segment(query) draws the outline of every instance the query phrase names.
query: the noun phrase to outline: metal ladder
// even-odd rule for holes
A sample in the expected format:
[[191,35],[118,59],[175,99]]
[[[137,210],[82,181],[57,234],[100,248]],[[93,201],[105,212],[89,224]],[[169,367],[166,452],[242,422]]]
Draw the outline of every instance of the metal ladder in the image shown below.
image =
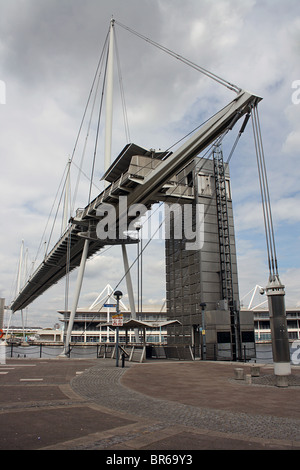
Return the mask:
[[236,308],[236,303],[234,302],[233,287],[232,265],[231,260],[230,234],[229,225],[228,210],[226,186],[225,170],[223,158],[223,153],[220,145],[216,145],[213,152],[213,156],[215,183],[216,202],[218,225],[218,229],[220,256],[220,270],[222,290],[222,298],[228,302],[228,308],[230,312],[231,338],[233,360],[237,360],[237,355],[240,356],[239,352],[240,348],[239,333],[239,313]]

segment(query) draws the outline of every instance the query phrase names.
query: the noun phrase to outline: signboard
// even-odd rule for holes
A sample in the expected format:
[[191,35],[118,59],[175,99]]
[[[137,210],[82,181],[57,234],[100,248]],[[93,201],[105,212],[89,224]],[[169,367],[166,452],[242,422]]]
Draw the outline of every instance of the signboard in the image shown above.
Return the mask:
[[105,303],[103,306],[106,308],[112,308],[117,306],[114,304],[109,304]]
[[112,315],[112,326],[123,326],[123,314],[115,314],[117,315]]

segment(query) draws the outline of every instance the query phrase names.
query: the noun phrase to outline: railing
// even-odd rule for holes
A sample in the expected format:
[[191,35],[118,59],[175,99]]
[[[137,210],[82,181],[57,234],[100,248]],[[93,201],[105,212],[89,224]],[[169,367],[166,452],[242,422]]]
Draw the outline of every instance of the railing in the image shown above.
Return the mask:
[[[129,362],[142,362],[147,359],[160,360],[158,359],[189,360],[201,360],[201,351],[197,351],[197,356],[195,349],[189,345],[165,345],[149,344],[145,345],[141,344],[132,343],[127,345],[123,344],[119,344],[120,358],[123,352]],[[5,354],[6,358],[25,358],[29,359],[42,358],[53,358],[57,357],[62,353],[64,348],[62,343],[58,344],[50,344],[52,343],[33,345],[20,345],[13,343],[6,346]],[[77,343],[72,343],[70,350],[69,357],[74,358],[84,358],[88,359],[97,358],[115,358],[115,343],[93,343],[87,344]],[[257,344],[253,346],[244,345],[242,349],[242,356],[240,360],[244,362],[251,361],[259,363],[273,363],[272,348],[271,344]],[[232,354],[230,345],[224,344],[217,345],[207,345],[206,358],[209,360],[218,361],[231,360]],[[292,360],[293,347],[291,343],[291,358]]]
[[191,345],[153,345],[147,346],[146,357],[149,359],[166,359],[187,360],[194,360],[194,356]]

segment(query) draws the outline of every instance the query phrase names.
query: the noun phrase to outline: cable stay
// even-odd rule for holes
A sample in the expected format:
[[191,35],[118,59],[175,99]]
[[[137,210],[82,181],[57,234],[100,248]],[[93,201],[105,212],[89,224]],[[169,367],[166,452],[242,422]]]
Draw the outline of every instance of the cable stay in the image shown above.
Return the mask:
[[121,100],[123,115],[124,125],[126,140],[128,143],[131,142],[130,132],[129,125],[125,95],[124,89],[123,80],[121,69],[121,64],[118,45],[116,32],[114,28],[115,42],[115,50],[116,52],[117,66],[119,83]]
[[145,36],[140,33],[121,23],[115,20],[115,23],[124,29],[128,31],[134,35],[142,39],[148,43],[165,52],[169,55],[175,58],[206,76],[210,78],[215,81],[221,85],[238,94],[242,91],[240,87],[231,83],[223,78],[209,71],[177,53],[162,45]]
[[252,122],[255,147],[258,170],[260,188],[261,194],[263,213],[266,240],[268,261],[269,273],[270,280],[273,280],[278,277],[278,267],[276,251],[275,240],[272,216],[268,183],[265,160],[258,111],[257,106],[253,106],[251,110]]
[[262,141],[261,130],[257,106],[251,105],[251,111],[253,131],[257,162],[262,203],[266,241],[269,272],[269,281],[265,289],[268,300],[272,345],[272,353],[274,365],[274,372],[275,376],[287,376],[291,374],[289,337],[288,333],[285,303],[285,287],[281,282],[279,276],[273,224],[270,199],[263,144]]

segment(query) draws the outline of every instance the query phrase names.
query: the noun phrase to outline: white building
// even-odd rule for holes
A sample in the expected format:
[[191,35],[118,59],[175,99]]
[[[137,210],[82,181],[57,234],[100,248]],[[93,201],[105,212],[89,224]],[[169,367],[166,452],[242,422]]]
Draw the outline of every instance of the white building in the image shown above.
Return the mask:
[[[116,313],[116,301],[112,295],[113,291],[110,285],[107,285],[90,307],[77,309],[71,335],[71,342],[84,343],[112,343],[116,342],[116,329],[112,325],[112,318]],[[167,319],[165,306],[143,306],[141,311],[136,313],[136,319],[143,322],[153,323],[148,325],[145,332],[146,338],[143,338],[144,328],[140,329],[139,337],[141,343],[144,339],[149,343],[165,343],[167,331],[165,324]],[[135,333],[133,328],[127,330],[127,339],[125,328],[120,327],[119,332],[119,340],[122,344],[126,342],[132,343],[136,342],[135,337]],[[131,313],[125,304],[120,299],[120,312],[123,316],[123,322],[125,323],[132,319]],[[70,315],[70,310],[67,311],[61,310],[58,313],[62,316],[60,320],[64,325],[64,331],[67,331]]]
[[[79,308],[76,313],[73,328],[71,335],[71,342],[90,343],[97,343],[116,342],[116,329],[112,325],[112,316],[116,314],[116,309],[111,307],[103,307],[99,312],[99,309]],[[147,325],[145,338],[147,343],[165,343],[167,331],[164,324],[166,321],[166,311],[154,306],[144,306],[143,311],[136,314],[139,321],[157,324],[154,326]],[[61,320],[64,324],[64,330],[67,330],[70,314],[70,310],[66,311],[58,311],[62,316]],[[126,323],[131,319],[131,312],[123,308],[119,310],[123,317],[123,322]],[[127,340],[130,344],[135,342],[135,333],[133,327],[127,331]],[[126,342],[126,335],[125,328],[120,327],[119,332],[119,340],[122,344]],[[139,332],[140,342],[142,342],[142,330]]]
[[[271,340],[270,318],[268,309],[254,309],[253,312],[254,318],[255,340],[256,343],[261,343],[270,342]],[[286,311],[287,321],[287,325],[289,340],[292,341],[300,339],[300,308],[287,308]]]

